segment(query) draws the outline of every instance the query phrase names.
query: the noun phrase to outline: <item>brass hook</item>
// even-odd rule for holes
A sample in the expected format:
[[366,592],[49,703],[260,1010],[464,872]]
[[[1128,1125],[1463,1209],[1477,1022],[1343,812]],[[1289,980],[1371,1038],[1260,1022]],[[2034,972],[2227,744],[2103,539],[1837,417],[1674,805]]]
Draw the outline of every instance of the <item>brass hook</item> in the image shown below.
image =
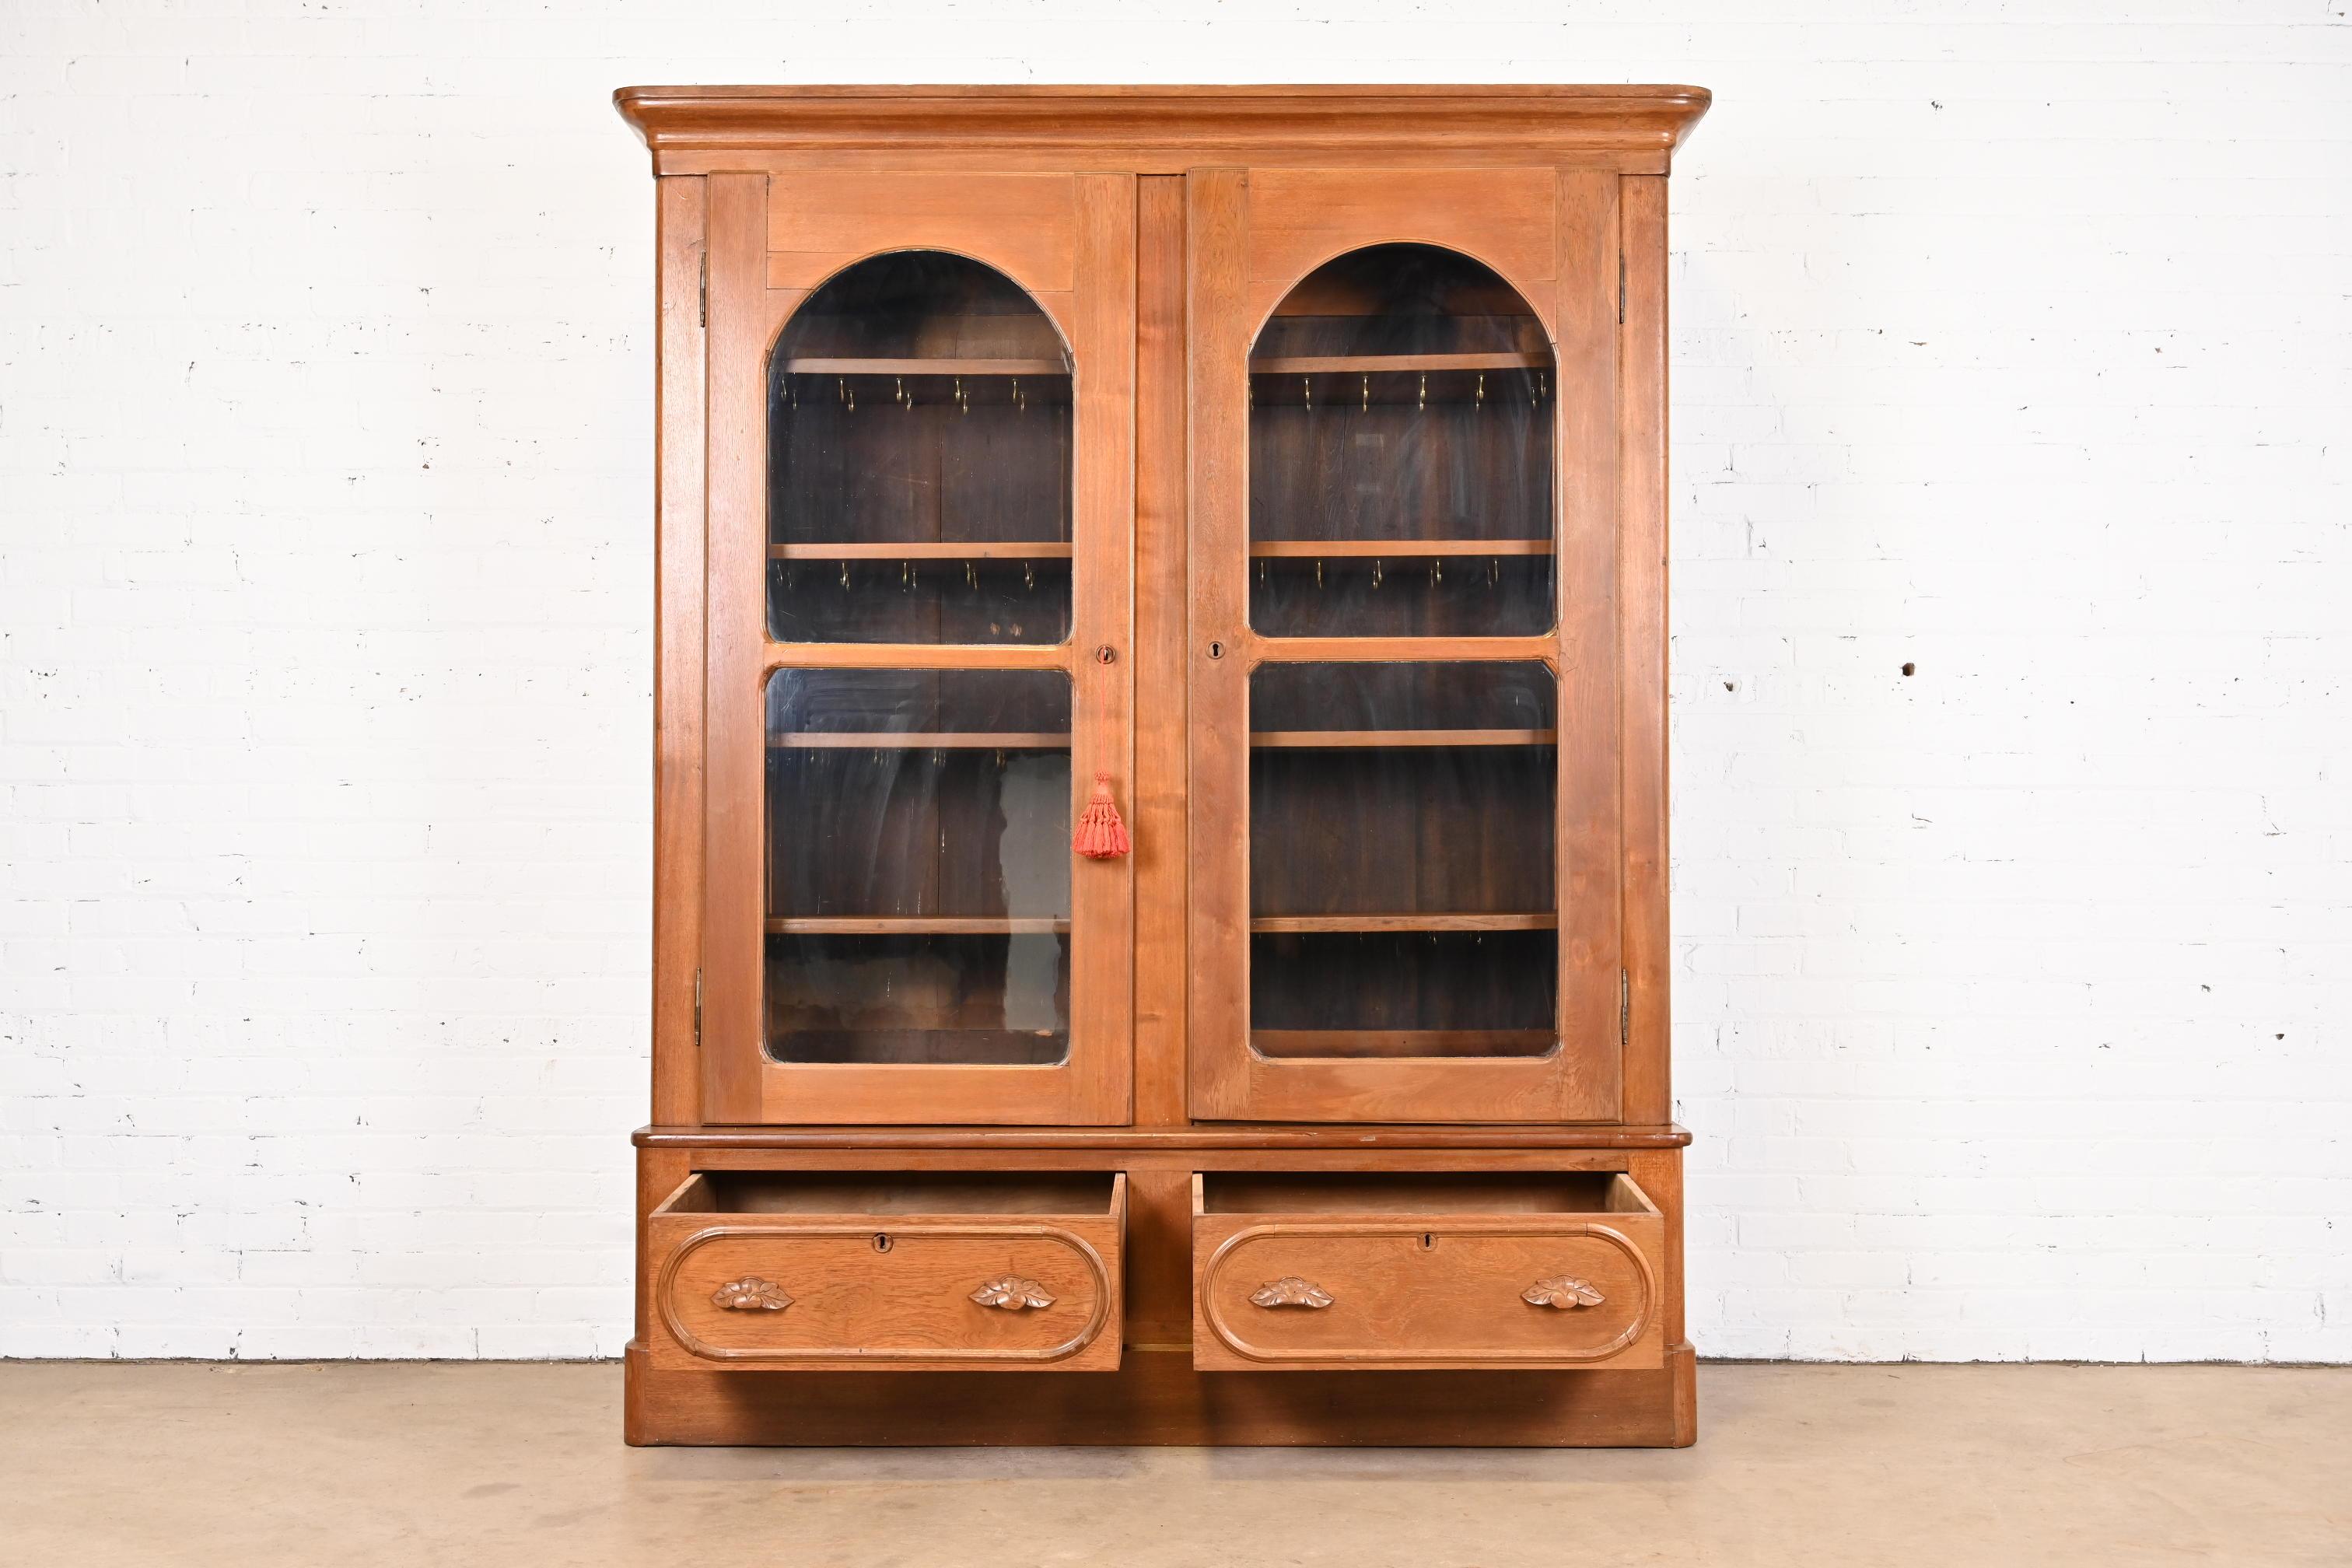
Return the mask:
[[1426,402],[1426,373],[1423,372],[1419,377],[1418,398],[1417,411],[1425,413]]

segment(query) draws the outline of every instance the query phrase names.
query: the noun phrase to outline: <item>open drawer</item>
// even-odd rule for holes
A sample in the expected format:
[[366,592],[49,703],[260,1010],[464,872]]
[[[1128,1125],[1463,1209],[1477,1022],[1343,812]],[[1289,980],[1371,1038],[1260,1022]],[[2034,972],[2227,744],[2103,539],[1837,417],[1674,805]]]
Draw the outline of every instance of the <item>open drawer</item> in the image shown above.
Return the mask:
[[1657,1208],[1629,1176],[1606,1173],[1517,1173],[1506,1174],[1269,1173],[1200,1173],[1193,1176],[1193,1365],[1202,1370],[1355,1370],[1521,1367],[1654,1369],[1664,1364],[1661,1284],[1664,1222]]
[[1126,1191],[1120,1173],[698,1172],[649,1215],[648,1255],[656,1274],[651,1363],[663,1368],[1111,1371],[1118,1366],[1121,1343],[1120,1278]]

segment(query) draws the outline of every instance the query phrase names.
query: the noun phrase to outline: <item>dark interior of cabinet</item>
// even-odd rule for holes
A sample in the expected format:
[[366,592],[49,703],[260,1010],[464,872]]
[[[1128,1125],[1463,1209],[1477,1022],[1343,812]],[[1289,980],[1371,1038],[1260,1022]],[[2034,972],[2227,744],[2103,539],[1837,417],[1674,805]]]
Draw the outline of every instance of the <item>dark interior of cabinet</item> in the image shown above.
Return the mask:
[[1436,247],[1391,244],[1349,253],[1320,268],[1287,297],[1262,331],[1251,356],[1249,429],[1250,614],[1255,629],[1273,637],[1538,635],[1555,624],[1556,575],[1552,496],[1553,358],[1540,321],[1508,286],[1481,263]]
[[1654,1212],[1622,1174],[1601,1172],[1549,1172],[1519,1173],[1328,1172],[1323,1173],[1205,1172],[1202,1173],[1202,1212],[1209,1214],[1288,1214],[1406,1215]]
[[1254,933],[1250,941],[1252,1047],[1265,1057],[1517,1057],[1548,1055],[1557,1045],[1557,936],[1554,931]]
[[1251,1015],[1254,1047],[1265,1056],[1519,1056],[1546,1054],[1557,1045],[1558,951],[1555,867],[1558,684],[1549,667],[1530,661],[1404,663],[1268,662],[1252,673],[1250,713]]
[[793,1172],[717,1171],[698,1173],[664,1207],[664,1213],[728,1213],[861,1216],[874,1215],[905,1215],[1024,1214],[1098,1216],[1111,1214],[1117,1178],[1108,1173],[901,1172]]
[[[1066,1060],[1068,1053],[1070,938],[1066,931],[1015,934],[769,934],[765,950],[768,1055],[783,1062],[965,1065],[1049,1065]],[[951,1107],[941,1106],[941,1120],[955,1121]]]
[[770,1055],[786,1061],[1025,1063],[1061,1061],[1068,1049],[1072,685],[1062,671],[781,669],[768,682],[766,1010]]
[[1263,664],[1250,680],[1251,910],[1254,916],[1419,913],[1427,914],[1545,913],[1553,910],[1558,684],[1548,666],[1529,661],[1415,663],[1330,661]]
[[851,268],[817,290],[788,323],[771,358],[768,389],[769,609],[772,636],[787,642],[1059,643],[1071,627],[1073,413],[1069,360],[1051,321],[1014,283],[978,262],[940,253],[912,251],[877,257]]

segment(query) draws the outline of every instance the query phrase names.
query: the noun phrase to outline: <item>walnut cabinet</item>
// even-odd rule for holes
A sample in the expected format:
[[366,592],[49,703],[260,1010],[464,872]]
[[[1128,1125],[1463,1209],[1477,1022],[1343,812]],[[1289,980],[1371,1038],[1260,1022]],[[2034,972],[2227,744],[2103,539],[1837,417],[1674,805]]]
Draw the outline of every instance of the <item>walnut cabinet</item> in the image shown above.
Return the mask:
[[1708,95],[1685,87],[1244,89],[635,88],[615,97],[654,155],[658,246],[658,546],[653,1118],[638,1144],[638,1291],[626,1433],[638,1443],[1240,1443],[1686,1444],[1694,1436],[1693,1354],[1683,1331],[1681,1147],[1668,1093],[1665,872],[1665,175]]

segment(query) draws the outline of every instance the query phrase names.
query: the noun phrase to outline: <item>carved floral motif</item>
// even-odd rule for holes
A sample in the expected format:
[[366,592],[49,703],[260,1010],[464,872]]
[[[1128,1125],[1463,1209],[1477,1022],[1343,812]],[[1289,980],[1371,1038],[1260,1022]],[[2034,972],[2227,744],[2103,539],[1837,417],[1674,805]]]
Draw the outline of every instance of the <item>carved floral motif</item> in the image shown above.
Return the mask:
[[1006,1275],[989,1281],[973,1291],[969,1299],[981,1305],[1012,1311],[1052,1307],[1055,1300],[1038,1281],[1015,1275]]
[[1563,1276],[1559,1278],[1538,1281],[1522,1293],[1523,1300],[1533,1305],[1566,1310],[1602,1304],[1606,1297],[1587,1280]]
[[747,1276],[722,1285],[711,1297],[713,1304],[723,1310],[751,1311],[781,1311],[789,1307],[794,1300],[773,1282],[755,1276]]
[[1252,1303],[1263,1308],[1294,1307],[1318,1310],[1332,1306],[1334,1298],[1318,1286],[1297,1276],[1289,1276],[1265,1283],[1251,1295]]

